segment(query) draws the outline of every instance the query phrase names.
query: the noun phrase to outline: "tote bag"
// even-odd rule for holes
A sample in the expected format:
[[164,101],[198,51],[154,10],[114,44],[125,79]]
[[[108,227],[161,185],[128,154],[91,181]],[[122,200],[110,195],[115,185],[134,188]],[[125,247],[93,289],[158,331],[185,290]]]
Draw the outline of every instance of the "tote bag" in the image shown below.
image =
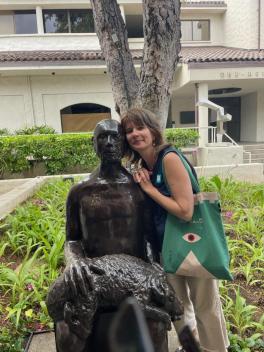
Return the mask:
[[[168,213],[165,225],[165,230],[162,251],[163,266],[166,273],[175,273],[179,275],[206,278],[233,280],[232,276],[229,271],[229,255],[221,215],[221,211],[218,194],[214,192],[200,192],[199,184],[193,174],[189,165],[180,153],[177,153],[184,165],[189,175],[194,191],[195,189],[194,200],[194,213],[191,221],[184,221]],[[166,181],[165,173],[163,169],[164,180]]]

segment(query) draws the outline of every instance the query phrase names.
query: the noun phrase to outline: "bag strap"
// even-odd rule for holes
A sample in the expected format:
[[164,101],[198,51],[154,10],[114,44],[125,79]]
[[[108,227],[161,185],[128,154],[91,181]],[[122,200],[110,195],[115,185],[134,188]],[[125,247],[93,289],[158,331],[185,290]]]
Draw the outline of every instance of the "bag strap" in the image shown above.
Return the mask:
[[[188,173],[191,183],[193,189],[196,193],[200,193],[200,189],[199,184],[192,172],[191,168],[187,161],[185,159],[181,152],[175,150],[176,153],[179,157],[183,164],[185,168]],[[169,189],[168,184],[166,178],[163,161],[162,159],[162,168],[165,182],[168,189]],[[163,155],[163,159],[167,153],[171,152],[170,150]]]

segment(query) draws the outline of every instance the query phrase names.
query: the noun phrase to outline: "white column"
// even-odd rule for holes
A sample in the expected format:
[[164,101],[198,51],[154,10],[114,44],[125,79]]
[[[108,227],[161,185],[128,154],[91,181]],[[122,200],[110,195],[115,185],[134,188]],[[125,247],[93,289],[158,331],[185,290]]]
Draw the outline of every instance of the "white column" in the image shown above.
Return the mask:
[[120,5],[119,5],[122,17],[123,17],[124,23],[126,23],[125,15],[124,6]]
[[[208,142],[208,128],[204,128],[208,126],[208,108],[206,107],[198,106],[198,117],[199,137],[199,147],[205,147]],[[197,86],[197,101],[199,101],[202,99],[208,99],[208,84],[206,83],[198,83]]]
[[36,12],[37,26],[38,34],[44,34],[43,18],[42,13],[42,8],[40,6],[36,6]]

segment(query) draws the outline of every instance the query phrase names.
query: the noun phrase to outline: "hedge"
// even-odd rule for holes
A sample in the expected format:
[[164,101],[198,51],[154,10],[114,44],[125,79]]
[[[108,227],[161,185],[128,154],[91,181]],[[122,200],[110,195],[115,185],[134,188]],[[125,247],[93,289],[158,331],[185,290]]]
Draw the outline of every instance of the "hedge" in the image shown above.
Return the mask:
[[[78,167],[87,172],[91,171],[99,163],[93,149],[92,138],[92,134],[84,133],[78,133],[76,134],[61,134],[39,135],[0,136],[0,170],[1,176],[7,173],[21,173],[26,171],[32,169],[34,163],[39,162],[44,163],[45,174],[56,174],[65,173],[70,168]],[[198,136],[197,132],[193,130],[173,129],[167,129],[165,133],[167,140],[178,148],[181,148],[191,144],[195,144],[198,140]]]

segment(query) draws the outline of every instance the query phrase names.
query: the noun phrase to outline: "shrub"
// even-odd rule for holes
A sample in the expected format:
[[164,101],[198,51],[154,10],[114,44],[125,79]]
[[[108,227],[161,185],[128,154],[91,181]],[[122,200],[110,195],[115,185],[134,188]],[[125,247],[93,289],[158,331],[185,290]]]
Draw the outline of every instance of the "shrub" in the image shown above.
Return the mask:
[[169,129],[166,129],[165,134],[167,141],[172,144],[177,148],[180,148],[192,145],[196,145],[198,140],[199,136],[197,131],[193,129],[182,129],[173,128]]
[[26,127],[15,131],[16,136],[17,135],[31,135],[48,134],[54,134],[56,133],[54,128],[46,125],[40,125],[42,126],[38,126]]
[[31,169],[35,161],[43,162],[47,174],[63,173],[68,168],[79,166],[88,171],[94,168],[98,162],[92,146],[92,136],[89,134],[55,134],[49,135],[14,136],[4,137],[0,138],[0,151],[1,173],[17,173],[26,171]]
[[9,133],[8,129],[4,128],[2,129],[0,129],[0,136],[10,135],[10,131]]
[[[1,167],[0,171],[2,175],[7,172],[12,173],[19,173],[30,170],[35,162],[43,162],[45,167],[46,174],[53,174],[64,173],[71,168],[78,166],[85,172],[89,172],[98,164],[98,160],[94,152],[92,142],[92,134],[88,133],[78,133],[74,134],[61,134],[39,135],[28,135],[8,136],[0,138],[0,161]],[[169,129],[166,132],[167,141],[179,148],[192,144],[199,138],[197,134],[194,130]]]

